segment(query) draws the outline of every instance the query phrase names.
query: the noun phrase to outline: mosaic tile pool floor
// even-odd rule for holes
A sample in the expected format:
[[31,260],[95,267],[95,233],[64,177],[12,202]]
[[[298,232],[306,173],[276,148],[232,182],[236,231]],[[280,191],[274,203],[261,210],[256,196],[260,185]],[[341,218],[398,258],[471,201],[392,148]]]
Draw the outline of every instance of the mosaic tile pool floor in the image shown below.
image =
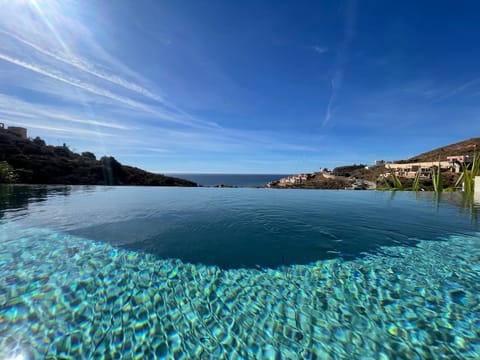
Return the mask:
[[340,258],[271,269],[221,269],[215,266],[194,265],[171,259],[160,259],[148,254],[119,249],[110,245],[42,228],[20,228],[13,223],[0,224],[0,359],[326,359],[475,359],[480,353],[480,236],[449,236],[440,241],[420,241],[413,247],[383,247],[381,252],[346,262]]

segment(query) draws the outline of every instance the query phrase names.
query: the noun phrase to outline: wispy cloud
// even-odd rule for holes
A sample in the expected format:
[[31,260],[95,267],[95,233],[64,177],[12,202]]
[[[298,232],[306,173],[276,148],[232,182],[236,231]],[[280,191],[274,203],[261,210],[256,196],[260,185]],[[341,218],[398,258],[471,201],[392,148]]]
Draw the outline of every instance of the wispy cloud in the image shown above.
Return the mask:
[[328,52],[330,50],[326,47],[324,47],[316,45],[312,47],[314,48],[313,49],[317,54],[322,55]]
[[[89,130],[77,128],[67,127],[59,127],[43,125],[39,125],[31,122],[26,122],[16,121],[15,124],[20,126],[24,126],[30,128],[37,129],[46,130],[54,132],[63,132],[73,134],[87,135],[91,136],[93,135],[99,137],[112,137],[116,135],[103,132]],[[5,121],[7,119],[0,119],[0,120]]]
[[[197,119],[176,106],[161,95],[152,91],[133,79],[142,78],[110,54],[97,42],[89,27],[81,22],[81,17],[73,11],[69,12],[63,3],[53,0],[39,6],[34,3],[0,3],[4,16],[0,20],[0,59],[53,80],[70,86],[98,97],[102,97],[133,110],[158,119],[186,126],[203,127],[218,127],[215,123]],[[68,6],[78,11],[80,2],[73,2]],[[55,96],[64,97],[60,90],[54,94],[55,86],[49,86]],[[84,56],[77,55],[81,48]],[[33,83],[34,90],[40,90]],[[11,20],[14,14],[16,21]],[[81,100],[81,96],[75,100]]]
[[[415,81],[411,81],[399,86],[397,84],[393,92],[400,91],[405,94],[428,99],[431,100],[435,99],[444,94],[448,91],[445,87],[438,84],[431,80],[423,79],[416,79]],[[398,96],[398,94],[395,95]]]
[[435,98],[432,102],[434,103],[443,101],[460,94],[465,92],[466,90],[476,86],[480,84],[480,78],[476,78],[472,80],[470,80],[458,86],[451,89],[447,92]]
[[22,119],[27,118],[40,120],[51,119],[56,119],[69,122],[77,123],[85,125],[102,127],[120,130],[132,130],[132,126],[127,126],[117,121],[111,121],[87,119],[75,111],[70,109],[62,109],[58,106],[49,106],[29,103],[18,98],[0,93],[0,115],[7,117],[20,118]]
[[344,37],[342,44],[338,50],[333,69],[331,80],[331,88],[330,95],[323,121],[321,126],[326,126],[331,121],[338,96],[338,94],[342,87],[344,68],[348,60],[348,54],[350,45],[355,33],[356,2],[356,0],[348,0],[345,16]]
[[78,79],[73,78],[60,73],[56,73],[52,70],[43,68],[38,65],[30,63],[12,57],[2,53],[0,53],[0,59],[29,70],[41,75],[43,75],[55,80],[62,82],[93,94],[108,98],[122,104],[134,109],[143,111],[164,120],[186,125],[195,126],[200,126],[215,127],[219,125],[211,122],[196,120],[187,114],[183,113],[176,113],[165,110],[136,101],[124,96],[118,95],[108,90],[98,87],[91,83],[84,82]]
[[331,91],[326,111],[322,125],[324,126],[328,124],[332,118],[333,112],[333,108],[335,104],[337,99],[338,93],[341,88],[343,77],[343,69],[337,69],[334,73],[331,79]]
[[134,83],[128,81],[120,77],[100,71],[92,64],[83,59],[71,56],[69,57],[65,57],[59,54],[54,53],[43,48],[14,34],[4,30],[0,30],[0,32],[18,41],[43,54],[69,65],[79,70],[122,87],[135,92],[159,102],[163,102],[165,101],[162,96],[157,95],[146,89]]
[[466,95],[470,94],[473,95],[480,89],[480,78],[476,77],[476,78],[466,81],[455,86],[444,82],[435,81],[431,79],[422,79],[407,83],[401,89],[404,93],[416,96],[428,101],[430,105],[442,102],[461,94]]
[[[250,131],[224,127],[213,121],[207,121],[187,111],[169,98],[169,92],[159,83],[154,86],[135,69],[130,68],[98,42],[99,37],[76,11],[67,11],[62,2],[53,0],[47,2],[41,13],[26,1],[20,10],[18,2],[4,2],[0,1],[0,65],[9,71],[0,72],[0,116],[5,122],[39,130],[37,134],[54,140],[75,139],[75,146],[87,146],[87,149],[105,151],[114,149],[120,153],[133,155],[140,152],[151,157],[182,154],[187,157],[203,153],[230,154],[250,154],[253,158],[257,153],[292,152],[317,152],[316,142],[294,135],[284,136],[274,131]],[[329,52],[328,48],[316,46],[312,49],[319,54]],[[124,149],[125,144],[131,145],[132,149]],[[83,3],[72,1],[73,5]],[[16,73],[12,77],[11,68]]]
[[107,90],[99,88],[90,84],[81,82],[75,79],[66,77],[66,76],[52,72],[37,65],[26,62],[9,56],[5,54],[0,53],[0,59],[48,77],[65,83],[97,95],[103,96],[137,109],[148,111],[152,110],[145,105],[128,98],[116,95]]
[[144,150],[156,153],[170,153],[171,151],[167,149],[161,148],[156,148],[146,147],[148,148],[144,148]]

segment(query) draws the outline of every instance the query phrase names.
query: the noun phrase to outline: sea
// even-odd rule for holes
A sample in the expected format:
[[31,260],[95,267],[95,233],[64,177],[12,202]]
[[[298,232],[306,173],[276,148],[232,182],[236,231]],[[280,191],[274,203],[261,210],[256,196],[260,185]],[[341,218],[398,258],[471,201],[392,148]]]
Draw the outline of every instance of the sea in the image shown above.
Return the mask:
[[266,185],[267,183],[278,180],[284,177],[290,176],[290,174],[222,174],[204,173],[206,174],[198,173],[169,173],[168,176],[172,176],[192,181],[202,186],[217,186],[222,185],[238,187],[261,187]]

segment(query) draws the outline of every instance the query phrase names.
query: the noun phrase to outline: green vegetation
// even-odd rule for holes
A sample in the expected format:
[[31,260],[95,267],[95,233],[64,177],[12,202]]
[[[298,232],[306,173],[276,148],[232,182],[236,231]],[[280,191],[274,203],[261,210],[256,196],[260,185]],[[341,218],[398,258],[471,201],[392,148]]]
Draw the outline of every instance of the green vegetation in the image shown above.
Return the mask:
[[391,172],[391,174],[393,182],[394,187],[392,187],[396,190],[404,190],[403,184],[402,183],[399,177],[393,172]]
[[393,184],[390,184],[388,180],[385,178],[384,177],[384,181],[386,185],[388,190],[395,190],[393,191],[400,190],[404,190],[404,187],[399,177],[392,171],[391,170],[390,174],[392,181]]
[[391,185],[384,177],[384,181],[386,185],[388,190],[406,190],[419,191],[421,190],[420,183],[420,179],[421,169],[418,169],[414,178],[413,181],[411,188],[406,188],[405,186],[397,175],[392,171],[390,173],[391,178],[392,176],[392,181],[393,185]]
[[443,192],[443,178],[440,164],[440,160],[438,166],[439,167],[433,167],[432,170],[432,178],[434,189],[435,192],[438,193]]
[[17,178],[17,176],[14,169],[5,161],[0,161],[0,183],[6,184],[15,183]]
[[455,185],[457,187],[463,184],[463,189],[466,193],[470,194],[474,192],[474,181],[475,177],[480,175],[480,154],[474,153],[473,158],[473,162],[469,171],[468,167],[464,164],[462,164],[462,173]]
[[412,191],[416,191],[417,192],[421,189],[420,186],[420,181],[421,169],[419,168],[416,173],[415,176],[412,186]]

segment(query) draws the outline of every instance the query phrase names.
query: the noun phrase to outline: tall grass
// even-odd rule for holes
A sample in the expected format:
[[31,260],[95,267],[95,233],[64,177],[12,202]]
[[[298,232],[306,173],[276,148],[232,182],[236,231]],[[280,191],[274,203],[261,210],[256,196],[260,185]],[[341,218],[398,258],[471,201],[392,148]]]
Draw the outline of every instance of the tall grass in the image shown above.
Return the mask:
[[[399,177],[396,175],[394,171],[391,171],[389,175],[391,176],[392,180],[392,184],[389,183],[385,177],[384,181],[386,185],[389,190],[406,190],[406,189]],[[420,181],[421,169],[419,168],[416,173],[413,182],[411,189],[412,191],[416,191],[416,192],[421,190],[420,183]],[[408,191],[411,188],[407,188]]]
[[392,177],[392,181],[393,185],[390,185],[390,184],[385,177],[384,180],[384,181],[389,190],[403,190],[404,188],[402,183],[398,176],[393,172],[395,171],[390,171],[390,176]]
[[435,193],[439,193],[443,192],[443,178],[441,170],[440,161],[439,162],[438,167],[433,167],[432,170],[432,179]]
[[391,173],[392,177],[394,186],[395,189],[399,190],[403,190],[403,185],[399,177],[393,172]]
[[461,186],[459,185],[463,183],[463,188],[464,192],[469,194],[474,192],[474,183],[475,177],[480,175],[480,154],[475,153],[473,157],[473,161],[470,171],[465,163],[462,163],[462,172],[460,176],[455,185],[455,187]]
[[415,176],[412,186],[412,191],[414,191],[418,192],[420,189],[420,182],[421,168],[419,168],[416,173]]

